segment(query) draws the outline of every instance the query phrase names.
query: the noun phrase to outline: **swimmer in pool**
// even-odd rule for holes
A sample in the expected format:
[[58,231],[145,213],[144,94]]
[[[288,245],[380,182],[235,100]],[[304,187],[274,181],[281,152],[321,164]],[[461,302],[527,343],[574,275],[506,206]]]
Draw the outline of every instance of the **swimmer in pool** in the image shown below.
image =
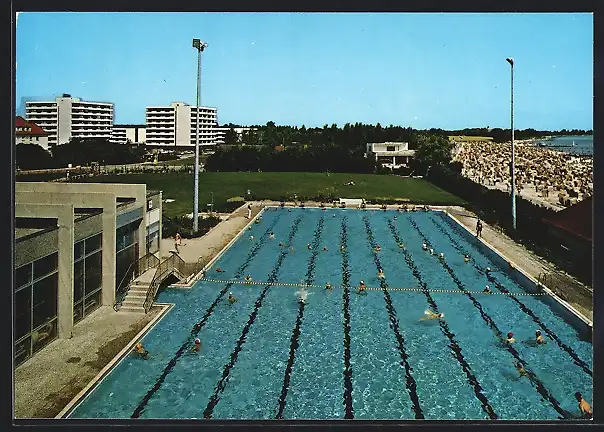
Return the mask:
[[194,347],[193,345],[192,351],[197,352],[199,352],[201,349],[201,343],[199,338],[196,338],[194,342]]
[[272,231],[269,236],[270,239],[274,239],[275,237],[274,233]]
[[464,255],[464,262],[466,263],[470,261],[470,259],[469,255],[465,254],[467,255]]
[[226,271],[220,268],[222,267],[217,266],[216,268],[216,272],[221,273]]
[[366,286],[363,280],[361,280],[359,285],[358,292],[359,294],[364,293],[366,293]]
[[385,275],[384,277],[384,273],[382,269],[380,268],[378,271],[378,278],[383,279],[384,279]]
[[141,343],[140,342],[136,344],[134,349],[134,353],[141,358],[146,360],[148,357],[149,352],[145,349]]
[[403,242],[400,242],[398,246],[400,247],[398,248],[405,249],[405,246]]
[[345,249],[343,245],[340,247],[340,250],[341,252],[345,252]]
[[444,318],[444,313],[436,313],[430,310],[426,310],[425,312],[424,310],[424,317],[423,315],[420,319],[420,321],[437,319]]
[[306,289],[304,288],[303,288],[296,292],[296,294],[298,298],[298,302],[305,304],[308,296],[308,293]]
[[426,243],[425,243],[422,244],[422,248],[425,252],[428,248]]
[[527,372],[519,361],[514,361],[514,365],[517,370],[519,373],[520,377],[528,375],[527,374]]
[[431,248],[429,249],[430,255],[434,255],[434,251],[433,248]]
[[439,255],[439,260],[442,261],[444,260],[444,253],[441,252]]
[[325,245],[323,248],[323,251],[328,251],[328,249]]
[[515,337],[514,339],[513,334],[512,332],[508,332],[505,341],[506,343],[511,344],[516,342]]
[[537,330],[536,333],[536,343],[540,345],[546,343],[546,341],[543,336],[542,337],[541,331]]
[[488,276],[491,272],[492,271],[490,267],[487,267],[486,269],[486,273]]
[[310,250],[312,249],[310,248],[312,248],[310,243],[307,244],[307,249]]
[[237,302],[237,298],[235,297],[234,296],[232,292],[230,292],[228,296],[228,300],[230,304],[232,304],[236,302]]
[[250,235],[249,240],[252,241],[254,240],[254,236],[252,235]]
[[279,245],[280,247],[284,247],[286,245],[282,242],[280,242]]
[[289,250],[292,254],[295,250],[294,247],[290,247]]
[[248,284],[252,282],[252,278],[251,275],[248,274],[245,278],[246,283],[248,283]]
[[582,396],[580,392],[576,392],[575,397],[579,403],[578,406],[583,418],[590,419],[592,419],[593,415],[592,407],[590,405]]
[[380,252],[381,250],[381,246],[378,244],[375,248],[375,252]]
[[327,282],[325,287],[327,290],[331,290],[332,289],[332,285],[328,282]]
[[487,285],[486,285],[483,291],[483,293],[490,294],[493,292],[491,291],[489,286]]

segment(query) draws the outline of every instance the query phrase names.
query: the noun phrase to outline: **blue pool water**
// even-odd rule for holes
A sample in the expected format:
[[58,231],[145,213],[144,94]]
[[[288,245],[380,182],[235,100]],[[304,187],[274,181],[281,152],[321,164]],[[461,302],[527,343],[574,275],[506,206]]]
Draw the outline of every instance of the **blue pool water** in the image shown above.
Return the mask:
[[[167,289],[156,301],[176,304],[141,341],[151,354],[148,361],[126,356],[71,414],[72,418],[354,419],[540,419],[574,418],[578,413],[574,392],[580,391],[589,402],[592,397],[592,345],[579,337],[578,331],[537,296],[484,295],[481,291],[487,283],[494,292],[526,293],[520,286],[476,249],[438,212],[412,212],[267,208],[261,222],[242,235],[216,263],[227,273],[208,272],[207,279],[242,279],[249,273],[255,281],[275,282],[249,285],[201,280],[191,289]],[[281,284],[311,284],[306,305],[298,304],[296,293],[301,287]],[[444,313],[444,320],[418,321],[428,307]],[[200,324],[201,353],[191,352],[194,325]],[[510,348],[500,344],[498,335],[513,331],[517,342]],[[446,256],[444,263],[421,248],[423,241]],[[541,330],[548,343],[539,347],[531,345],[536,330]],[[519,377],[513,362],[521,361],[530,376]],[[356,288],[362,279],[372,290],[359,296]],[[239,299],[231,306],[226,300],[229,290]],[[385,281],[377,279],[378,266],[384,270]],[[484,272],[486,266],[493,269],[490,282]],[[472,260],[465,264],[463,254],[470,253]],[[330,291],[323,287],[327,281],[334,286]],[[372,252],[378,243],[382,251]]]

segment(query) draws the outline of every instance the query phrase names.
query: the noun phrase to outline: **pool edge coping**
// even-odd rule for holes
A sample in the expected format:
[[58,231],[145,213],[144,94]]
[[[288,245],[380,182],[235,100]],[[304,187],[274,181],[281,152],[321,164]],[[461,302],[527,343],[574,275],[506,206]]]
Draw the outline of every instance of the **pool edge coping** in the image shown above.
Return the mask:
[[99,373],[58,413],[54,418],[59,419],[69,418],[66,416],[72,413],[94,390],[110,373],[117,364],[126,357],[126,356],[132,349],[136,342],[140,340],[164,317],[176,305],[173,303],[155,303],[155,306],[160,306],[162,309],[155,318],[154,318],[132,339],[125,346],[119,353],[115,355],[109,363],[103,367]]
[[[535,279],[516,263],[510,259],[496,248],[481,237],[476,237],[476,240],[482,243],[501,258],[512,264],[514,269],[520,273],[529,280],[542,289],[551,297],[559,303],[587,325],[589,327],[593,330],[593,322],[567,302],[558,296],[545,285]],[[475,237],[468,227],[459,221],[445,209],[441,211],[463,229],[471,235]]]

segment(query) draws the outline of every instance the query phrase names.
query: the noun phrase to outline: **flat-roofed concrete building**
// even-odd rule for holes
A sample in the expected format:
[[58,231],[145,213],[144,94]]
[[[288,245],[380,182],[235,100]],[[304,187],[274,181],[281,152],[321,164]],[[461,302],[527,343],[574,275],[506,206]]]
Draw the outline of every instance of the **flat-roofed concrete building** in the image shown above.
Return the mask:
[[[132,264],[148,253],[158,253],[161,228],[162,193],[158,191],[147,191],[145,184],[120,184],[17,182],[15,186],[15,282],[13,288],[15,365],[22,363],[56,338],[71,338],[74,325],[84,325],[87,316],[99,307],[113,307],[116,300],[116,289],[132,270]],[[122,306],[121,310],[128,311],[128,307]]]
[[393,169],[408,165],[410,161],[415,155],[415,150],[409,150],[408,146],[409,142],[385,142],[381,143],[367,143],[366,148],[366,157],[375,157],[376,162],[379,162],[383,166]]
[[64,93],[62,97],[58,97],[53,101],[34,101],[26,102],[26,119],[35,123],[48,133],[48,141],[50,146],[65,144],[73,138],[103,138],[111,141],[114,115],[114,104],[105,102],[93,102],[85,101]]
[[[191,106],[183,102],[174,102],[167,106],[150,106],[146,108],[146,145],[152,147],[184,150],[194,148],[196,144],[196,129],[197,115],[195,106]],[[201,147],[215,147],[217,137],[217,108],[199,106],[200,125],[199,132],[199,143]]]
[[112,131],[112,141],[118,143],[123,144],[130,143],[137,144],[141,144],[145,143],[146,137],[146,125],[125,125],[114,125]]

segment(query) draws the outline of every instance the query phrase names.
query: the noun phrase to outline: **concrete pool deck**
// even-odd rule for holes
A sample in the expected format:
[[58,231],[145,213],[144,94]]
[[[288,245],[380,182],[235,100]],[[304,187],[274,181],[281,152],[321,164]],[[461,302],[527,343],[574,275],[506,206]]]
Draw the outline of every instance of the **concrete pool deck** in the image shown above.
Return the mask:
[[[116,312],[107,305],[94,312],[79,325],[74,327],[74,338],[56,340],[15,370],[15,403],[14,414],[16,418],[54,418],[125,348],[131,344],[133,339],[162,312],[162,308],[157,306],[147,315],[136,313]],[[188,263],[208,264],[251,221],[246,218],[247,210],[244,205],[199,239],[184,239],[179,249],[179,255]],[[483,222],[483,239],[513,261],[534,279],[544,272],[559,272],[554,265],[535,255],[500,232]],[[568,277],[568,283],[565,287],[564,299],[589,319],[593,320],[591,289]],[[476,217],[462,207],[434,206],[435,209],[445,209],[470,230],[474,230]],[[160,246],[160,257],[168,256],[174,247],[174,239],[162,239]],[[252,202],[252,219],[267,205],[279,205],[279,202]],[[319,203],[306,202],[306,207],[319,206]],[[376,210],[380,206],[367,206]],[[399,206],[388,206],[390,210]]]

